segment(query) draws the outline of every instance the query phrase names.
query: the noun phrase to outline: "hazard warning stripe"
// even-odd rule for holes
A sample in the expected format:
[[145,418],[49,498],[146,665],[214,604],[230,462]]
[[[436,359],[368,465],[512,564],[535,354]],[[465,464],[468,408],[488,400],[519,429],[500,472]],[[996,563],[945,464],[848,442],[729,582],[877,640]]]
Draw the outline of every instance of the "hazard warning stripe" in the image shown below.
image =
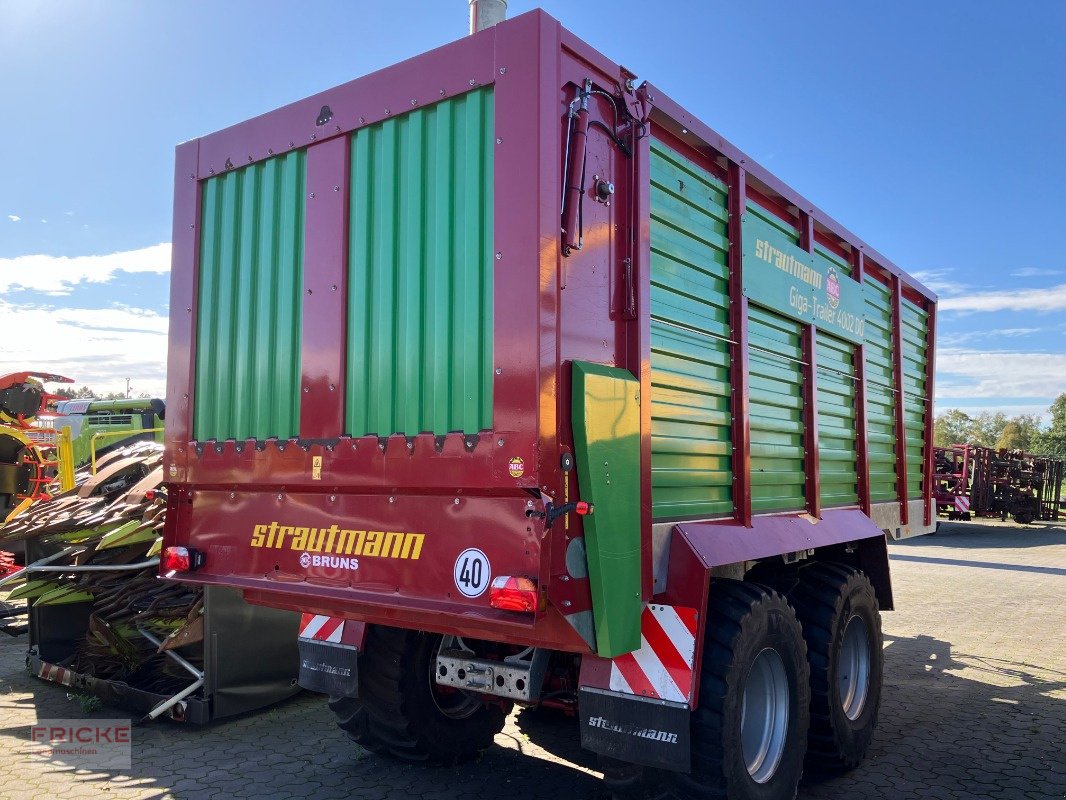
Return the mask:
[[697,611],[692,608],[656,605],[649,605],[644,609],[641,619],[641,647],[637,650],[612,659],[609,689],[643,697],[682,702],[686,702],[691,698],[694,674],[695,636],[697,629]]
[[970,510],[970,501],[968,497],[964,496],[955,496],[955,506],[957,511],[966,512]]
[[299,638],[336,643],[340,643],[343,633],[344,619],[321,615],[303,614],[299,634]]
[[75,674],[69,670],[43,661],[41,667],[38,673],[38,677],[45,680],[56,683],[69,686],[73,684]]

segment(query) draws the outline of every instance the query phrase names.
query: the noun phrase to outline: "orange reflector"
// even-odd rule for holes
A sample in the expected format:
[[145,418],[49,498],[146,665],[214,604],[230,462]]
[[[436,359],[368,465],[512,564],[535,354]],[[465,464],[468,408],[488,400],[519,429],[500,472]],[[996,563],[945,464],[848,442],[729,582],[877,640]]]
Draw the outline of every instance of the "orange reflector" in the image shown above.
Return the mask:
[[536,583],[534,579],[526,577],[498,576],[493,580],[489,590],[489,600],[492,607],[502,610],[532,613],[536,611],[538,603],[538,595]]

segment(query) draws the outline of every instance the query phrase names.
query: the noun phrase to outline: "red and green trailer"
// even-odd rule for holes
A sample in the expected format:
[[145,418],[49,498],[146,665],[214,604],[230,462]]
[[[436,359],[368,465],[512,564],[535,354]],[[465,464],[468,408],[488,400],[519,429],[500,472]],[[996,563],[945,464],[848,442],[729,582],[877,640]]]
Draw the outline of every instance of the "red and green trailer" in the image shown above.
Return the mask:
[[410,60],[177,147],[165,470],[170,485],[162,574],[188,582],[236,587],[249,602],[300,612],[301,685],[327,695],[341,727],[366,749],[414,761],[449,764],[488,747],[514,704],[554,706],[577,715],[582,746],[601,755],[605,778],[618,790],[638,785],[646,770],[667,770],[684,796],[793,797],[805,760],[851,768],[864,756],[878,716],[883,662],[879,610],[894,608],[885,540],[934,530],[931,434],[935,295],[649,83],[595,50],[542,11],[532,11]]

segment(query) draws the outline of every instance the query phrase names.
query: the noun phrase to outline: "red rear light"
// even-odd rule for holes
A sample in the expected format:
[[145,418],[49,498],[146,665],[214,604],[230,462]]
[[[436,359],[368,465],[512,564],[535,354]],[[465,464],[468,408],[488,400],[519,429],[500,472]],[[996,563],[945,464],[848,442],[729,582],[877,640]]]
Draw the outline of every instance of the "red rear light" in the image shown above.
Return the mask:
[[489,590],[489,600],[492,607],[502,610],[531,613],[536,611],[539,597],[535,580],[527,577],[498,576],[493,580]]
[[160,560],[161,571],[169,577],[176,573],[193,571],[203,565],[204,561],[203,554],[196,550],[180,546],[171,546],[163,549]]

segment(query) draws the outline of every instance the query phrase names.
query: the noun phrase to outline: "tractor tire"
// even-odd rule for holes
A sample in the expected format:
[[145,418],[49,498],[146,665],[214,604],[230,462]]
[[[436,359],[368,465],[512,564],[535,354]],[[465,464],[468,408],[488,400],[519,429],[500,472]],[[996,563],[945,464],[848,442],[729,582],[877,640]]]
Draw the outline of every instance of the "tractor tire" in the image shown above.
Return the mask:
[[851,770],[862,761],[872,740],[880,707],[883,670],[883,645],[880,613],[875,591],[866,575],[845,565],[819,563],[800,569],[798,581],[788,595],[803,628],[810,668],[811,691],[810,724],[808,739],[808,759],[810,764],[833,770]]
[[637,800],[646,796],[645,770],[643,766],[619,760],[608,756],[600,755],[598,759],[598,766],[603,775],[602,783],[609,793],[612,800]]
[[698,706],[691,717],[691,774],[676,776],[676,790],[682,798],[730,798],[734,800],[793,800],[802,775],[809,717],[809,671],[802,629],[792,608],[782,596],[761,585],[717,578],[711,582],[701,674]]
[[441,637],[437,634],[372,625],[368,630],[365,650],[359,656],[359,698],[331,698],[330,706],[336,715],[339,727],[355,742],[371,752],[388,754],[402,760],[438,766],[450,766],[475,756],[492,744],[494,736],[502,730],[508,710],[505,702],[489,704],[472,694],[437,686],[433,676]]

